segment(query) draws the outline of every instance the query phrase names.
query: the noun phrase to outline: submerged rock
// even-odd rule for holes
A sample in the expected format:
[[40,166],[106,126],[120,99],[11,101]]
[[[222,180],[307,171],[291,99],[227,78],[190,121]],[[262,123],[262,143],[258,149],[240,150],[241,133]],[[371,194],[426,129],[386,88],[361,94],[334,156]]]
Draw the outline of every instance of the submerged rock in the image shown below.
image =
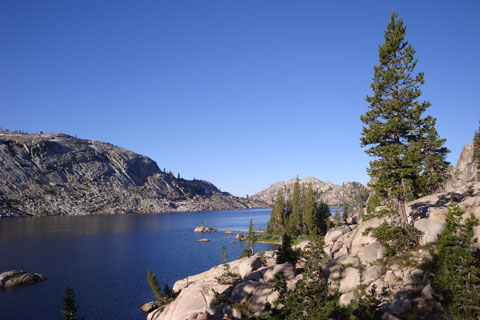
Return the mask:
[[210,240],[205,238],[203,239],[196,240],[196,242],[210,242]]
[[0,288],[3,288],[19,286],[36,283],[47,279],[45,276],[37,273],[29,273],[24,271],[16,270],[12,270],[10,271],[4,272],[0,274]]

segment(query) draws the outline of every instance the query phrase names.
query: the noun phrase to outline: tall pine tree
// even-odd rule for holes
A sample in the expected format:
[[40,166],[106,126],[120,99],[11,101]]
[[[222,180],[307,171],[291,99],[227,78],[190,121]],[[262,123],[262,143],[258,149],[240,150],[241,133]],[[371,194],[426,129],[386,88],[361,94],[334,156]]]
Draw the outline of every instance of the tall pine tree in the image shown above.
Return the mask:
[[376,159],[370,162],[369,176],[378,178],[374,186],[375,191],[387,198],[395,199],[399,220],[399,224],[405,228],[408,223],[405,206],[405,201],[412,195],[419,193],[421,186],[420,179],[427,161],[426,150],[429,150],[428,159],[438,161],[437,157],[444,161],[441,150],[444,140],[439,139],[434,129],[435,119],[431,117],[423,118],[422,115],[430,105],[429,101],[418,102],[421,93],[420,86],[424,84],[424,73],[413,74],[417,61],[414,57],[415,51],[405,38],[406,29],[401,18],[397,19],[398,15],[392,11],[391,17],[384,34],[385,42],[378,48],[379,58],[379,65],[374,66],[374,75],[372,84],[373,96],[367,96],[366,100],[369,104],[369,109],[361,118],[364,125],[362,132],[361,145],[368,148],[365,152]]
[[294,185],[293,193],[290,195],[289,200],[291,207],[291,212],[288,218],[288,233],[291,235],[301,234],[301,228],[303,224],[303,206],[302,201],[301,189],[298,176]]
[[479,123],[479,130],[475,132],[474,139],[474,161],[476,162],[477,166],[477,181],[480,181],[480,121]]
[[285,199],[284,194],[282,190],[280,190],[277,195],[276,199],[272,208],[270,219],[268,225],[267,231],[272,234],[276,234],[280,235],[284,233],[285,225]]
[[303,212],[304,214],[304,227],[303,233],[305,234],[316,235],[318,232],[316,221],[316,217],[317,205],[315,197],[315,194],[313,190],[312,184],[310,183],[306,192]]

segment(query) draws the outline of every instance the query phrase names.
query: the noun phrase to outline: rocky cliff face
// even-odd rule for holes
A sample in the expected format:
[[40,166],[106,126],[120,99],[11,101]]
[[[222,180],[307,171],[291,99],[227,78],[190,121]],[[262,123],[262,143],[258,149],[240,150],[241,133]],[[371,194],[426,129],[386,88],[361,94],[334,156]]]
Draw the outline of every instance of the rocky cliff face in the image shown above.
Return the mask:
[[[360,199],[365,200],[368,196],[367,189],[361,184],[357,182],[348,182],[342,185],[336,185],[330,182],[324,182],[313,177],[309,177],[304,179],[299,180],[300,185],[306,188],[311,184],[317,197],[317,201],[322,201],[330,205],[343,205],[344,200],[350,204],[355,204]],[[286,197],[293,192],[294,186],[296,179],[292,179],[285,182],[281,181],[273,184],[268,188],[258,193],[251,197],[253,199],[262,201],[272,205],[279,191],[284,190]]]
[[474,141],[472,140],[469,144],[465,145],[462,149],[462,151],[458,159],[456,167],[450,169],[450,178],[447,182],[445,187],[446,191],[451,191],[462,186],[475,181],[477,172],[476,163],[473,158]]
[[161,171],[155,162],[148,158],[107,143],[79,139],[63,134],[18,134],[1,131],[0,136],[0,217],[5,216],[88,214],[147,213],[232,209],[265,206],[265,204],[253,200],[246,200],[218,190],[214,185],[206,181],[178,179],[172,175]]

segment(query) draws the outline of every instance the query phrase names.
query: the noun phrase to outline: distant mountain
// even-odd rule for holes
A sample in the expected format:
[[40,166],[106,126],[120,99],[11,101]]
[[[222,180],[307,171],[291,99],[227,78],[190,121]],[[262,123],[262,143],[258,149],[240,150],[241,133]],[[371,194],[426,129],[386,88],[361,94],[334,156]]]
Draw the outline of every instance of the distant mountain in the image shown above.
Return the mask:
[[108,143],[79,139],[63,134],[23,134],[0,131],[0,216],[103,214],[132,213],[156,213],[165,212],[234,209],[266,206],[266,204],[256,200],[236,197],[226,192],[222,192],[209,182],[201,180],[188,180],[177,178],[172,174],[161,171],[155,162],[149,158],[112,145]]
[[[364,200],[368,199],[368,192],[365,186],[357,182],[347,182],[342,185],[336,185],[330,182],[325,182],[312,177],[310,177],[299,180],[300,186],[304,186],[306,189],[311,183],[316,195],[318,201],[322,201],[332,206],[338,205],[342,205],[345,200],[348,204],[353,205],[357,203],[359,199]],[[286,196],[293,192],[293,190],[296,179],[295,178],[284,182],[285,181],[276,182],[266,189],[252,196],[251,199],[265,202],[270,205],[272,205],[279,191],[283,190]]]

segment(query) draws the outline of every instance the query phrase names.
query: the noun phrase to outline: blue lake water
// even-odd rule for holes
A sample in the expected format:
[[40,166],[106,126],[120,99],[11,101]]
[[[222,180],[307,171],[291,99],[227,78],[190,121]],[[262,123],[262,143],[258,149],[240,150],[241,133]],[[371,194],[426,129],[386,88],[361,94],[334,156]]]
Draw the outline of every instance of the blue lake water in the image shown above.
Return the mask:
[[[266,228],[271,209],[244,210],[144,215],[50,217],[0,219],[0,272],[17,269],[44,274],[49,280],[23,287],[6,289],[0,289],[0,319],[14,320],[19,319],[62,319],[60,311],[63,306],[62,298],[67,284],[71,283],[76,295],[76,303],[80,306],[78,315],[91,319],[145,319],[145,315],[138,309],[142,304],[154,299],[146,280],[146,271],[149,267],[156,274],[160,285],[167,282],[171,287],[175,281],[206,270],[221,263],[221,246],[227,247],[228,260],[237,259],[246,243],[230,243],[236,237],[222,233],[194,234],[193,229],[203,221],[205,225],[222,231],[248,228],[249,221],[253,218],[254,228]],[[257,243],[256,251],[268,249],[270,245]],[[204,243],[195,242],[201,238],[208,238],[212,242]]]

